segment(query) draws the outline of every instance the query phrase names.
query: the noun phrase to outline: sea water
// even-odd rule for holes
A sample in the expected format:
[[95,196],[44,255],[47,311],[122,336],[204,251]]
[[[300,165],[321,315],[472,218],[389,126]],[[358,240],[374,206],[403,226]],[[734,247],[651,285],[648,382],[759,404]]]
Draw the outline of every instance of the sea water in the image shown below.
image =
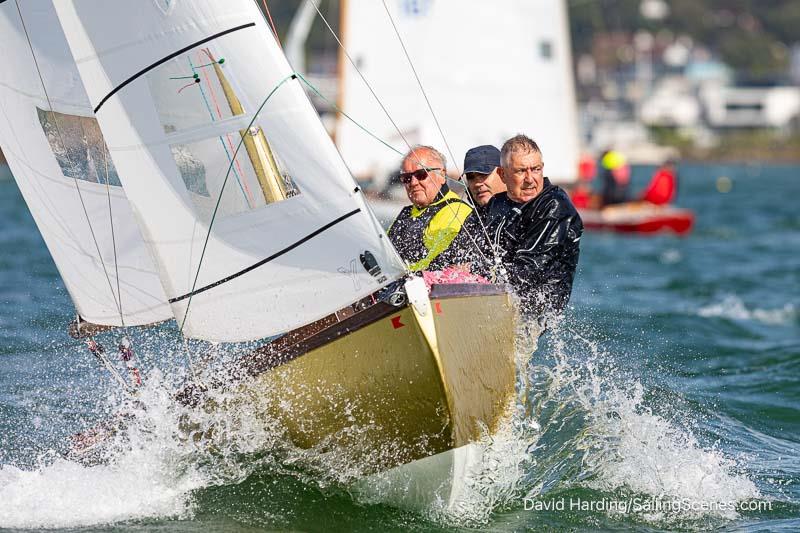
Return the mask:
[[[360,469],[335,452],[293,450],[275,427],[248,411],[202,415],[177,405],[171,398],[186,375],[184,347],[172,327],[133,332],[146,383],[137,404],[131,404],[79,343],[65,335],[73,311],[62,282],[13,182],[0,180],[0,461],[0,531],[32,528],[143,531],[276,530],[411,530],[634,529],[649,531],[679,529],[800,530],[800,212],[792,202],[800,196],[799,168],[750,165],[682,166],[679,203],[696,211],[696,227],[689,237],[639,237],[587,232],[582,241],[580,265],[568,314],[541,339],[537,352],[517,354],[528,384],[520,393],[514,417],[500,433],[484,437],[482,461],[470,469],[458,501],[409,512],[351,494],[347,488]],[[64,458],[68,436],[107,418],[125,404],[134,415],[122,437],[104,452],[106,461],[89,467]],[[212,443],[197,444],[175,428],[188,421],[215,427]],[[636,168],[634,185],[640,187],[652,169]],[[720,176],[728,178],[731,189],[718,186]],[[193,357],[206,355],[198,346]]]

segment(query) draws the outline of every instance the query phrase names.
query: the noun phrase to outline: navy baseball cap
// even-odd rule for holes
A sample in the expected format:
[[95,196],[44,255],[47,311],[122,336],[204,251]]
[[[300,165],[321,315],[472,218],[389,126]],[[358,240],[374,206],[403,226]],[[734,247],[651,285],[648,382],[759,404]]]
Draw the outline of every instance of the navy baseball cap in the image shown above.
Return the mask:
[[464,164],[464,173],[472,173],[491,174],[495,168],[501,166],[500,159],[500,150],[494,146],[490,145],[483,145],[469,149],[465,155]]

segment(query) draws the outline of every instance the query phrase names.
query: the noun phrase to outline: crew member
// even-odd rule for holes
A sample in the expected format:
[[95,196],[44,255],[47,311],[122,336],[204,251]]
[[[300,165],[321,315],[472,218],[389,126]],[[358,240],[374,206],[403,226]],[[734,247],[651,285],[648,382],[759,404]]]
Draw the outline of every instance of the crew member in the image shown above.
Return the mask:
[[412,205],[404,207],[389,228],[388,235],[393,244],[412,271],[441,270],[448,266],[470,262],[475,245],[465,226],[472,226],[467,222],[474,210],[450,190],[446,183],[446,158],[431,146],[415,146],[403,158],[399,178]]
[[596,173],[596,164],[594,159],[591,155],[585,154],[579,159],[578,174],[578,182],[571,192],[570,197],[574,206],[579,209],[587,209],[595,207],[598,201],[592,191],[591,185]]
[[499,176],[498,169],[500,165],[500,150],[490,144],[472,148],[466,153],[464,161],[464,171],[469,192],[476,205],[480,208],[486,206],[494,194],[506,191],[506,187]]
[[677,192],[677,176],[674,161],[668,159],[654,174],[650,182],[642,194],[641,200],[657,205],[665,205],[672,202]]
[[497,251],[511,283],[522,301],[524,312],[542,315],[562,312],[569,299],[579,255],[579,243],[583,229],[582,221],[565,191],[551,183],[544,175],[544,164],[540,148],[532,139],[520,134],[506,141],[501,150],[500,176],[508,191],[494,196],[487,206],[489,217],[489,232],[493,247]]
[[604,206],[614,204],[626,202],[628,199],[628,189],[630,182],[630,167],[625,158],[620,152],[613,150],[607,150],[602,154],[600,162],[602,182],[602,202]]

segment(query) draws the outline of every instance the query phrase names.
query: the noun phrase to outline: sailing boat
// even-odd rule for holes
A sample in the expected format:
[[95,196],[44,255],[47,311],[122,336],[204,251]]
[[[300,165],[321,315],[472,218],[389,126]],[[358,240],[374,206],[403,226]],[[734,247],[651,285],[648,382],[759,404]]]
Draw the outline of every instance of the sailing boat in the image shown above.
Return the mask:
[[[235,364],[225,385],[240,402],[258,406],[266,416],[279,421],[297,446],[351,446],[364,459],[385,448],[396,451],[373,458],[364,474],[383,471],[460,450],[500,425],[512,402],[515,378],[514,343],[518,313],[505,286],[484,284],[433,285],[429,293],[420,277],[411,279],[332,143],[259,11],[250,0],[216,3],[193,1],[113,3],[76,0],[54,3],[0,4],[1,38],[23,54],[10,54],[18,68],[6,69],[0,91],[4,112],[0,141],[81,317],[110,326],[145,324],[173,316],[184,337],[214,342],[252,341],[282,335]],[[101,301],[102,289],[117,298],[105,298],[104,315],[89,305]],[[136,305],[135,291],[148,292],[148,306]],[[95,203],[88,204],[85,191],[98,188]],[[110,243],[99,229],[108,215]],[[98,243],[96,254],[87,245],[89,233]],[[61,38],[65,36],[72,58],[66,56]],[[135,256],[138,268],[125,268]],[[75,233],[65,240],[64,227]],[[149,284],[156,275],[161,288]]]

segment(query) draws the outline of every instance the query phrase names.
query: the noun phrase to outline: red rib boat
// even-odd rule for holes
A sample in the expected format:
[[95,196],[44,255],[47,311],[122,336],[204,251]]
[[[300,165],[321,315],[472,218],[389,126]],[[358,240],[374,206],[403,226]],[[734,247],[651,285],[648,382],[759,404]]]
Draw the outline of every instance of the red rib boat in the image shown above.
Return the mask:
[[578,209],[585,228],[591,230],[602,230],[623,233],[648,234],[667,233],[671,232],[681,236],[686,235],[691,231],[694,221],[694,214],[691,210],[668,206],[658,206],[645,202],[629,202],[627,203],[617,204],[597,210],[591,209]]

